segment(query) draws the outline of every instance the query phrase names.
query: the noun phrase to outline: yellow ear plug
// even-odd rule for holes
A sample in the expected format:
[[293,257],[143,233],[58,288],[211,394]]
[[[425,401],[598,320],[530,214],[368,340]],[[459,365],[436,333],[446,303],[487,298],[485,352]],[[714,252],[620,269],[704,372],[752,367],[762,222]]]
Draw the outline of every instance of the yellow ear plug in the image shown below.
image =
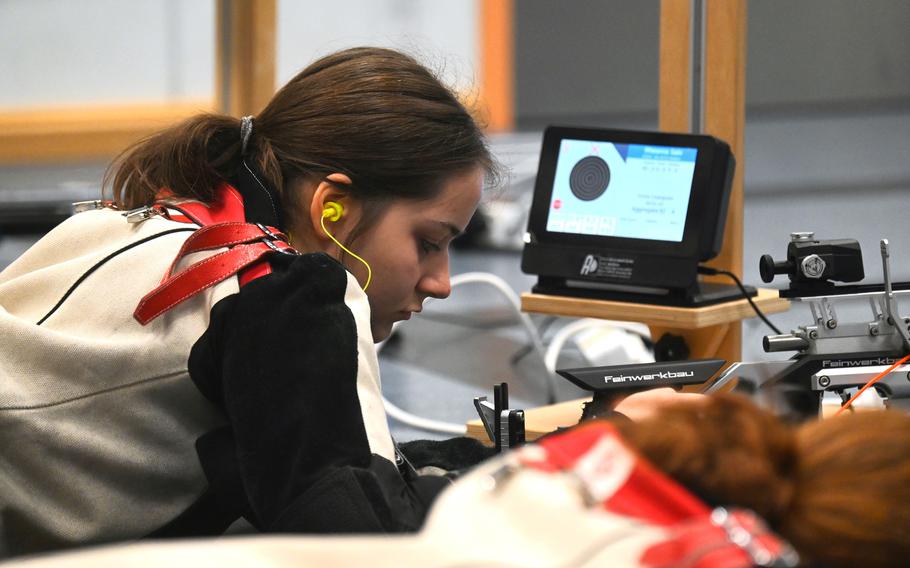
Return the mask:
[[322,213],[323,218],[328,218],[330,221],[335,222],[339,220],[343,216],[344,212],[344,208],[339,202],[330,201],[325,203],[323,212]]

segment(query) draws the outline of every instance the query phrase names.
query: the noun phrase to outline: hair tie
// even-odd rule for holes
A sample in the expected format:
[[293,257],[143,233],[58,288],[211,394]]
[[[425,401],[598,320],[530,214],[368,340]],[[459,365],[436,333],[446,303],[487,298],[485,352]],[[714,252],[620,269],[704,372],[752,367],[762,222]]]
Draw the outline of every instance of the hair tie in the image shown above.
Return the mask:
[[241,140],[241,155],[245,155],[247,147],[253,128],[253,115],[249,115],[241,118],[241,126],[240,130]]

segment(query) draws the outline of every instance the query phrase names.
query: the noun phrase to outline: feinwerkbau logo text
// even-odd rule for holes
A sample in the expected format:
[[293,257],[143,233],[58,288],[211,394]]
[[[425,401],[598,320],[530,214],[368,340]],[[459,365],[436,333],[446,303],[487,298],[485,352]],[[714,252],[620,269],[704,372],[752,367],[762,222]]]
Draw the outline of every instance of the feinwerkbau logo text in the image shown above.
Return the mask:
[[634,375],[622,375],[616,376],[610,375],[606,375],[604,379],[606,383],[636,382],[649,381],[661,379],[668,379],[694,377],[694,372],[690,371],[680,371],[676,372],[670,371],[650,374]]
[[872,366],[881,366],[894,364],[897,360],[896,358],[888,357],[879,357],[877,358],[858,360],[846,360],[842,361],[832,360],[827,360],[823,361],[823,368],[859,367]]

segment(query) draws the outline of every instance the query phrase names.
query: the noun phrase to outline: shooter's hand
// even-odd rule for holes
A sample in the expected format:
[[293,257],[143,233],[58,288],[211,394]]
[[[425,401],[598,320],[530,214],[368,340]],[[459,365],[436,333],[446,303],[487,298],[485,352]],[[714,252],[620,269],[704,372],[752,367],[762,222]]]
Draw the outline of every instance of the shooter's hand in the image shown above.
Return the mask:
[[635,393],[625,397],[613,409],[634,421],[638,421],[652,417],[660,408],[681,402],[703,399],[704,395],[693,393],[682,393],[668,387],[664,387]]

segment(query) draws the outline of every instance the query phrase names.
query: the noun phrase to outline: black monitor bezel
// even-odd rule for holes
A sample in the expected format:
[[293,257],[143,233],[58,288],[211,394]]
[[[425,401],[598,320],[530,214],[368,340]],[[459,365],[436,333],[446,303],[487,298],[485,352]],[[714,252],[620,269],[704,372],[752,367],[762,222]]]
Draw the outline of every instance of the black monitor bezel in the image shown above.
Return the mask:
[[[705,135],[551,126],[545,130],[529,220],[528,229],[535,243],[619,251],[639,252],[666,256],[699,258],[704,236],[706,208],[694,205],[722,199],[723,184],[712,184],[713,166],[717,150],[718,139]],[[696,160],[682,240],[678,242],[597,235],[584,235],[547,231],[546,226],[552,195],[560,144],[563,139],[693,148],[697,150]]]

